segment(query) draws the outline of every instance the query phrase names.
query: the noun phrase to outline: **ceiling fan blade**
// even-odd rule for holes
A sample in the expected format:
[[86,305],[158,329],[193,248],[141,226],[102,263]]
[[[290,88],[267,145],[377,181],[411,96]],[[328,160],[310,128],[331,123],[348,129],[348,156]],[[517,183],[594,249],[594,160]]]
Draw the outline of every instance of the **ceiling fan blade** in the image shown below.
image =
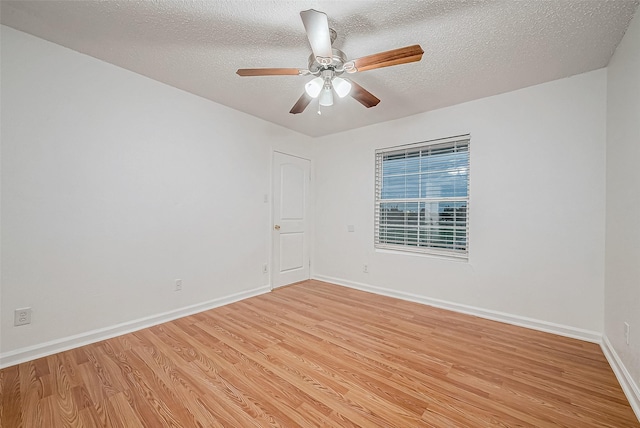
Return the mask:
[[345,63],[345,71],[352,73],[358,71],[358,72],[402,64],[413,62],[420,61],[424,52],[420,45],[413,45],[367,56],[351,61],[353,64],[353,68],[349,67]]
[[380,101],[378,98],[371,93],[355,82],[350,80],[352,87],[350,93],[352,97],[366,107],[369,108],[376,106]]
[[298,114],[303,112],[310,103],[311,102],[313,98],[309,96],[306,92],[305,93],[304,91],[302,95],[294,105],[290,111],[291,114]]
[[330,34],[327,16],[325,13],[311,9],[300,12],[300,13],[307,35],[311,48],[316,59],[320,64],[327,65],[331,64],[333,55],[332,51]]
[[240,76],[246,77],[249,76],[267,76],[290,75],[303,75],[306,70],[295,68],[254,68],[252,69],[238,69],[236,73]]

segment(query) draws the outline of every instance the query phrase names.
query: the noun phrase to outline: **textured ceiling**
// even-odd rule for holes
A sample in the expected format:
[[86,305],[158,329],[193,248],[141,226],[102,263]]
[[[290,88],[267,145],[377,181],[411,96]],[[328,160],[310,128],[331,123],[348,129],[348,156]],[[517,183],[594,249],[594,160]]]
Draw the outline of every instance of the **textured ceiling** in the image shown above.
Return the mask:
[[[208,1],[170,0],[144,1],[3,1],[0,16],[3,24],[92,56],[252,115],[311,136],[320,136],[394,119],[589,71],[606,66],[637,8],[637,0],[463,1],[456,0],[420,1],[361,0],[321,1],[214,0]],[[302,93],[304,85],[313,76],[240,77],[235,74],[237,68],[272,67],[306,68],[310,50],[299,13],[309,7],[327,13],[330,25],[339,34],[334,46],[344,51],[350,59],[413,44],[420,44],[425,52],[421,62],[362,72],[349,76],[383,101],[377,106],[368,110],[351,98],[339,99],[319,116],[316,100],[300,115],[287,113]]]

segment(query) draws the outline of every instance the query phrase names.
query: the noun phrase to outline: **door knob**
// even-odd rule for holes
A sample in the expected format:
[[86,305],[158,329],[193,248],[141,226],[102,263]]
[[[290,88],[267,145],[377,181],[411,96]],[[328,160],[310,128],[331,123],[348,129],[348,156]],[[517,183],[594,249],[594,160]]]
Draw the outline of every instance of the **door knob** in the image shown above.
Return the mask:
[[276,230],[280,230],[281,226],[279,225],[275,225],[274,228]]

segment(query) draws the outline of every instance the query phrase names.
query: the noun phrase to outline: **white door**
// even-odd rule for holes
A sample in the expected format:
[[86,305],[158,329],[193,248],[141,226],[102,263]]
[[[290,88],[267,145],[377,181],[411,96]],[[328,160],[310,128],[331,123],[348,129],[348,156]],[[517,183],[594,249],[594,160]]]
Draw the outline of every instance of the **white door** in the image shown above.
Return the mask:
[[272,283],[273,288],[282,286],[309,279],[310,277],[308,216],[310,199],[309,194],[310,170],[310,161],[274,151],[273,162],[273,216]]

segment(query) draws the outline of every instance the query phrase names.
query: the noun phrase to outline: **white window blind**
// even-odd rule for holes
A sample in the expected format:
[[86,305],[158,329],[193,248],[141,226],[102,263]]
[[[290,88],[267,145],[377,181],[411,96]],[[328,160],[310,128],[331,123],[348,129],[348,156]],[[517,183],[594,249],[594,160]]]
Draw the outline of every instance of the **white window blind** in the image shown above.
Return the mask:
[[469,208],[469,155],[470,139],[468,135],[397,147],[376,150],[375,248],[382,248],[442,255],[459,258],[468,259],[469,224],[468,220]]

